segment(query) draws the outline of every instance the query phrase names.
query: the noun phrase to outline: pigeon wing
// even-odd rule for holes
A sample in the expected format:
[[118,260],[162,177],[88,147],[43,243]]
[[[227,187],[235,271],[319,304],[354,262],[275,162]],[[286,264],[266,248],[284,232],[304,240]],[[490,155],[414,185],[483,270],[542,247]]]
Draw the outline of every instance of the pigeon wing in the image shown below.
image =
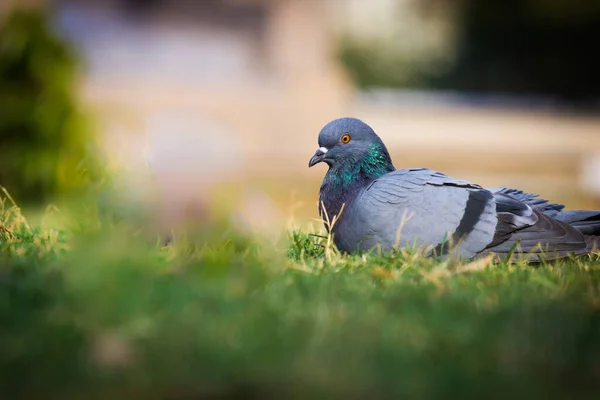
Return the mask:
[[501,187],[487,189],[494,194],[509,196],[514,199],[522,202],[530,206],[535,210],[539,211],[557,220],[567,223],[577,229],[585,235],[600,235],[600,210],[564,210],[565,206],[563,204],[551,203],[547,200],[541,198],[536,194],[532,194],[516,189]]
[[546,199],[540,198],[538,194],[532,194],[516,189],[504,187],[488,188],[488,190],[494,194],[499,194],[511,197],[530,206],[534,209],[544,213],[552,217],[554,217],[562,211],[565,207],[563,204],[551,203]]
[[373,181],[357,199],[357,203],[352,211],[354,223],[361,227],[361,231],[368,230],[369,237],[361,246],[362,250],[378,243],[385,249],[401,246],[429,246],[438,254],[448,252],[448,243],[458,246],[460,255],[469,258],[485,248],[493,239],[497,220],[493,195],[482,187],[465,181],[454,179],[430,169],[404,169],[389,173]]
[[493,240],[480,255],[484,255],[491,252],[501,255],[507,255],[514,249],[521,253],[530,261],[535,261],[541,256],[547,259],[553,259],[575,254],[584,254],[588,245],[584,236],[581,232],[567,223],[555,219],[540,210],[535,208],[524,202],[502,193],[496,192],[494,196],[498,218],[496,233]]

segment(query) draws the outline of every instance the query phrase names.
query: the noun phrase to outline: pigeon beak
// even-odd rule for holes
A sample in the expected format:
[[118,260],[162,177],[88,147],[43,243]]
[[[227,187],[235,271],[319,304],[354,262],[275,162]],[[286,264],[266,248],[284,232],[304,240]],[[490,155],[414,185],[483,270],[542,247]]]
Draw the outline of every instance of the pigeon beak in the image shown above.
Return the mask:
[[309,162],[309,168],[317,164],[318,163],[323,162],[326,152],[327,154],[328,149],[324,147],[320,147],[315,153]]

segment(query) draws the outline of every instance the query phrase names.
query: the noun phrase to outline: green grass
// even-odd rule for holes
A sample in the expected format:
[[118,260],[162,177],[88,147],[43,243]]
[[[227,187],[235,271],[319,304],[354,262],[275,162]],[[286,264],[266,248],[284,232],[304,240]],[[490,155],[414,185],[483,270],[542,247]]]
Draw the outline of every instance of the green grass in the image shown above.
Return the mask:
[[594,256],[535,267],[519,264],[490,264],[486,261],[464,264],[436,261],[408,251],[386,256],[340,256],[324,237],[291,229],[287,243],[274,246],[263,240],[211,225],[192,235],[176,236],[171,246],[162,246],[152,235],[143,233],[134,219],[117,219],[108,211],[98,213],[93,203],[78,214],[49,210],[52,222],[31,226],[15,206],[5,199],[0,207],[0,398],[5,399],[101,399],[298,398],[598,398],[600,383],[600,261]]

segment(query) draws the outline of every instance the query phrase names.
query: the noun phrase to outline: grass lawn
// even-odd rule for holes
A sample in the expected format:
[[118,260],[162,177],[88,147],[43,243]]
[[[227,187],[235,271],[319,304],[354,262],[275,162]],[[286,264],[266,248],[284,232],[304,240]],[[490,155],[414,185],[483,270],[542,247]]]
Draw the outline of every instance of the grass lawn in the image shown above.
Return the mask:
[[58,213],[63,223],[32,226],[6,198],[0,208],[0,399],[79,399],[330,398],[353,399],[406,398],[600,398],[600,263],[598,255],[535,267],[519,264],[489,264],[486,260],[464,265],[427,259],[409,251],[391,256],[339,256],[323,237],[292,230],[286,243],[277,245],[212,225],[187,236],[176,236],[168,247],[141,231],[133,219],[121,219],[110,211],[96,212],[93,204],[83,213]]

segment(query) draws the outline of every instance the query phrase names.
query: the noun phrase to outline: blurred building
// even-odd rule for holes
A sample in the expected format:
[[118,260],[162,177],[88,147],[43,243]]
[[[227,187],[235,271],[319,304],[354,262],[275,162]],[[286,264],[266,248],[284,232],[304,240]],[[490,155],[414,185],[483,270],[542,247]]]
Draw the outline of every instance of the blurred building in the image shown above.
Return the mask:
[[[221,140],[230,147],[221,149],[259,160],[285,160],[289,152],[300,151],[299,142],[315,142],[310,133],[331,116],[339,114],[347,97],[347,86],[333,56],[334,42],[328,30],[323,3],[317,0],[296,1],[242,0],[168,1],[144,1],[122,0],[72,1],[64,0],[55,2],[57,20],[60,26],[82,51],[87,61],[86,93],[102,114],[110,117],[104,120],[120,138],[132,133],[147,133],[151,142],[168,136],[172,139],[178,129],[172,122],[187,132],[193,132],[203,146],[214,140],[217,148]],[[202,159],[221,158],[228,155],[203,152]],[[137,147],[139,142],[135,141],[130,145]],[[250,160],[249,165],[260,165]]]
[[191,199],[203,195],[217,183],[228,182],[235,191],[243,187],[261,187],[269,196],[250,192],[251,204],[260,204],[259,220],[275,208],[269,198],[288,198],[295,189],[305,204],[304,216],[316,216],[317,191],[324,170],[307,168],[307,160],[315,149],[318,130],[329,120],[346,115],[358,116],[372,125],[388,145],[397,167],[427,166],[490,186],[505,185],[519,187],[574,206],[589,206],[598,184],[596,161],[600,140],[600,118],[596,115],[568,115],[547,109],[531,107],[529,103],[472,97],[468,95],[384,90],[362,93],[355,91],[336,58],[338,35],[384,37],[392,31],[403,39],[398,45],[423,62],[436,63],[452,52],[454,30],[450,16],[440,7],[422,11],[415,0],[151,0],[55,0],[51,2],[56,26],[74,43],[83,56],[86,71],[82,84],[83,93],[96,114],[113,161],[136,168],[150,162],[157,177],[174,199]]
[[[319,0],[293,1],[245,0],[162,1],[106,0],[86,1],[62,0],[53,2],[57,25],[82,53],[86,64],[84,92],[99,119],[112,159],[124,166],[139,166],[148,161],[172,204],[190,201],[205,195],[215,184],[249,182],[250,188],[264,175],[285,177],[285,171],[297,171],[306,164],[307,150],[312,151],[316,144],[315,134],[327,120],[342,113],[349,99],[349,86],[342,70],[335,61],[335,43],[328,21],[325,3]],[[259,194],[252,192],[241,195],[255,200]],[[289,181],[284,191],[294,186]]]

